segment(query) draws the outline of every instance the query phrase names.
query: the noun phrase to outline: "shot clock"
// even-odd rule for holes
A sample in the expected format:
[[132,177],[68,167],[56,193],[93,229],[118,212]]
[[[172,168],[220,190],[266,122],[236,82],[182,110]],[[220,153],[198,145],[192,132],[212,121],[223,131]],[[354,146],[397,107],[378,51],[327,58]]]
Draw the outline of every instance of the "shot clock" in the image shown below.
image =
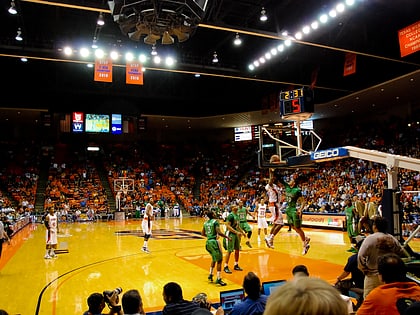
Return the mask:
[[314,111],[314,105],[313,90],[306,88],[301,88],[288,91],[282,91],[280,94],[280,112],[284,119],[297,120],[304,120],[310,118]]

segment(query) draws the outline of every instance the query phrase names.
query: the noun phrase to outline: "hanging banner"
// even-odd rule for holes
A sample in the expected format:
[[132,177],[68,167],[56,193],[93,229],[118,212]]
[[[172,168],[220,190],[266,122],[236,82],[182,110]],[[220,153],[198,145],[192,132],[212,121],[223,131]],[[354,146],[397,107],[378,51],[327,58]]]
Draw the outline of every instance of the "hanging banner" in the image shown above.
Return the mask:
[[132,84],[143,85],[143,77],[142,66],[140,63],[136,62],[127,62],[126,65],[126,84]]
[[109,59],[96,59],[95,62],[94,81],[107,82],[112,82],[112,61]]
[[417,22],[403,29],[398,32],[399,42],[400,47],[401,57],[404,57],[408,55],[416,52],[420,50],[420,21]]
[[345,57],[344,70],[343,76],[345,76],[353,74],[356,72],[356,54],[352,53],[346,53]]

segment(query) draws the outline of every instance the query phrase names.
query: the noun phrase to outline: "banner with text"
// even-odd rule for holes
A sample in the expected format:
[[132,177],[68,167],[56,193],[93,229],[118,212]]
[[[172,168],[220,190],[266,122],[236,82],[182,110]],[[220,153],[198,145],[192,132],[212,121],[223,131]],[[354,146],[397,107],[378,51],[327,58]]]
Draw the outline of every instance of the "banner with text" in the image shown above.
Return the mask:
[[403,57],[416,52],[420,50],[420,21],[419,21],[407,27],[406,27],[398,32],[399,41],[400,47],[401,57]]
[[346,53],[345,58],[344,71],[343,76],[345,76],[353,74],[356,72],[356,54],[352,53]]
[[126,65],[126,84],[132,84],[143,85],[143,77],[142,66],[140,63],[134,62],[127,62]]
[[95,61],[95,70],[94,79],[95,81],[106,82],[112,82],[112,61],[109,59],[98,59],[96,60]]

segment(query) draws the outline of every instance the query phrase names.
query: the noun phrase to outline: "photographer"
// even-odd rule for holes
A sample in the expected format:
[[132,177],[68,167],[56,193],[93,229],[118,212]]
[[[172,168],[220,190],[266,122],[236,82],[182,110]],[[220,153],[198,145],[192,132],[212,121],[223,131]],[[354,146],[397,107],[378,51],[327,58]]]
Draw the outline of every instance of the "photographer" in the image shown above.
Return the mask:
[[119,287],[113,291],[104,291],[104,294],[98,293],[93,293],[88,297],[87,302],[89,309],[82,315],[106,315],[106,313],[101,313],[107,304],[110,310],[107,314],[111,315],[113,314],[124,315],[120,305],[116,305],[119,303],[119,295],[122,291]]

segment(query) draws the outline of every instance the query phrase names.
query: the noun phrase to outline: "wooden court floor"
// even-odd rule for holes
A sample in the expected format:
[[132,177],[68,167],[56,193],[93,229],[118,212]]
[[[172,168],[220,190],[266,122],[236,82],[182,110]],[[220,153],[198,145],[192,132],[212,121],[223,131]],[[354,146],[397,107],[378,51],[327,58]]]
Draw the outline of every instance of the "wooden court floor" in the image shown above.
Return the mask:
[[[209,271],[210,257],[205,250],[205,239],[199,235],[205,219],[193,217],[187,218],[161,218],[155,222],[152,238],[149,243],[150,255],[140,251],[143,241],[140,220],[112,221],[73,223],[60,223],[59,248],[64,252],[59,254],[57,259],[45,260],[45,229],[43,225],[34,223],[27,226],[12,238],[11,245],[3,244],[3,256],[0,261],[0,281],[1,285],[0,306],[11,314],[34,315],[42,314],[55,315],[80,315],[88,308],[86,300],[90,294],[120,287],[125,291],[131,289],[138,289],[142,296],[146,312],[160,311],[163,307],[162,288],[168,282],[173,281],[178,283],[183,287],[184,298],[191,299],[198,293],[205,292],[213,303],[218,302],[219,291],[240,288],[245,272],[252,271],[258,274],[262,281],[281,279],[290,279],[293,266],[304,263],[312,276],[321,277],[332,284],[340,273],[350,253],[346,251],[350,246],[346,232],[315,229],[304,229],[311,240],[311,248],[306,256],[301,255],[301,242],[296,233],[287,231],[285,226],[277,236],[274,243],[275,249],[267,249],[264,241],[258,244],[256,226],[253,225],[252,248],[248,248],[243,241],[239,264],[244,270],[221,275],[228,285],[223,288],[207,281]],[[420,251],[420,242],[414,239],[409,245],[416,251]],[[234,258],[231,254],[230,268],[233,269]]]

